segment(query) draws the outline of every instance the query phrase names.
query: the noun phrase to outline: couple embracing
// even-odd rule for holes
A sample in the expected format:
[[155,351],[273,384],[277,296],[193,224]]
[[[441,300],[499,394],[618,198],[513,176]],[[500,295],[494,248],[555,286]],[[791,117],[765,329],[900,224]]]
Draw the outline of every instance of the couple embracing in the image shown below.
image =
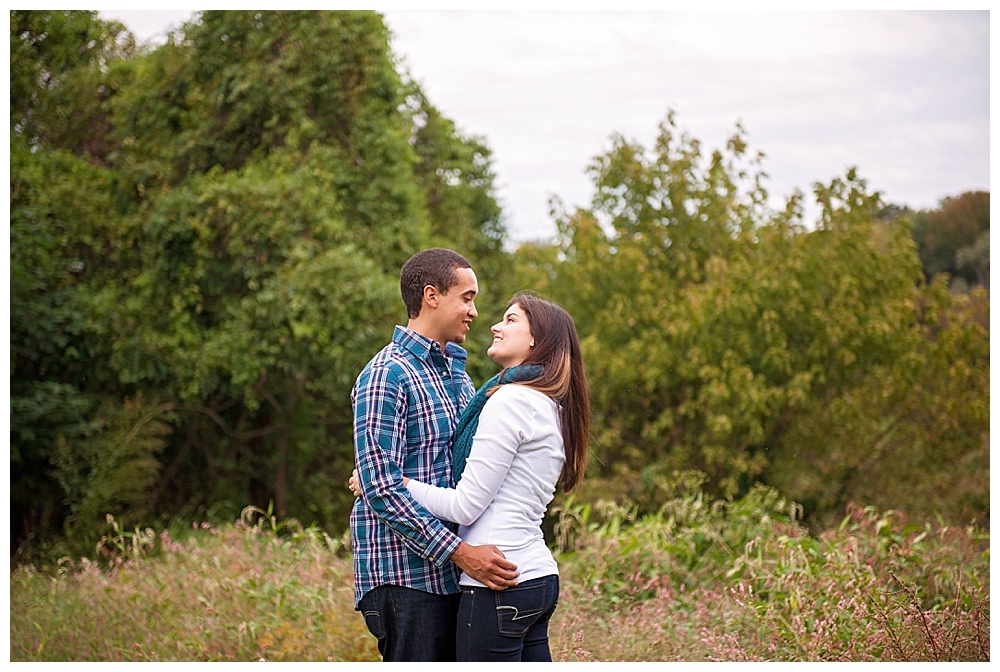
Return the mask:
[[352,392],[356,470],[350,486],[358,497],[350,518],[354,557],[355,601],[385,661],[549,661],[548,624],[559,598],[558,568],[542,536],[541,521],[556,489],[571,490],[582,480],[587,455],[589,399],[579,342],[572,318],[560,306],[523,292],[512,297],[501,320],[491,328],[495,337],[487,354],[504,368],[477,391],[465,370],[466,351],[460,347],[476,314],[477,279],[467,259],[449,249],[433,248],[414,255],[401,269],[400,289],[409,316],[406,328],[397,325],[391,341],[363,369]]

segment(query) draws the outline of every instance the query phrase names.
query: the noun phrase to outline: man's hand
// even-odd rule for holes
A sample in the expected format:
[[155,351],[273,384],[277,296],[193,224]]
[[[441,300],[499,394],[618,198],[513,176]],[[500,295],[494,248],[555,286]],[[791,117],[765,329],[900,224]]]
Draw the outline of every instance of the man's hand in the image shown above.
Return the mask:
[[516,565],[507,560],[501,551],[494,545],[473,546],[463,541],[452,555],[450,559],[469,576],[490,588],[498,591],[517,584],[516,579],[519,575]]

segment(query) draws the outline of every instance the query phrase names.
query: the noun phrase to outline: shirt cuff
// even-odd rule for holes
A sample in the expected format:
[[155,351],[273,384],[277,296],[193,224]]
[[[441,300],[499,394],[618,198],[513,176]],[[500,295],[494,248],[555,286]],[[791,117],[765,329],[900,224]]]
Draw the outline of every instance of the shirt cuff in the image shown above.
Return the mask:
[[462,540],[456,535],[442,526],[440,533],[431,538],[430,542],[426,548],[426,557],[429,562],[440,567],[445,566],[450,560],[451,556],[458,548]]

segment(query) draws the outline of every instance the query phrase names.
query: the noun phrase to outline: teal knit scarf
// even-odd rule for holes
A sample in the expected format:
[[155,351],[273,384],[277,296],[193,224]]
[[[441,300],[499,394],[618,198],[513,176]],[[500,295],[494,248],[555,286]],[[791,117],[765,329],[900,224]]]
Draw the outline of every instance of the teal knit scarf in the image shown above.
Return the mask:
[[459,481],[465,468],[467,459],[470,453],[474,437],[478,427],[479,417],[483,407],[488,399],[488,391],[499,384],[530,380],[539,377],[542,372],[542,367],[538,365],[522,365],[506,369],[490,379],[480,387],[463,412],[459,420],[453,439],[453,471],[455,483]]

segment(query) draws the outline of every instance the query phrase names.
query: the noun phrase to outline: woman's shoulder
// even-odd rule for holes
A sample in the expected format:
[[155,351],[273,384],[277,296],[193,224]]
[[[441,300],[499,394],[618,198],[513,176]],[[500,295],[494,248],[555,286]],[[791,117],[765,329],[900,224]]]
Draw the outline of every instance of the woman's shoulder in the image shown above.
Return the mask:
[[491,395],[491,400],[495,399],[504,404],[515,405],[527,405],[546,408],[557,408],[557,403],[545,394],[533,388],[520,384],[510,383],[499,386],[497,390]]

